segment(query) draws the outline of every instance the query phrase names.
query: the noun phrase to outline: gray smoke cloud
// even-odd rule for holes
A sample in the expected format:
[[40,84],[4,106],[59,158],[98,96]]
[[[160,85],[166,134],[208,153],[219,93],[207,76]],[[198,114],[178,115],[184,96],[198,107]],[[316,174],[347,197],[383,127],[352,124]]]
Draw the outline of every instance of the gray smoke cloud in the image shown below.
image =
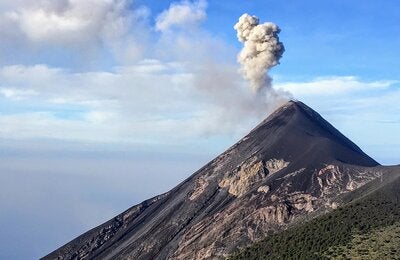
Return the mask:
[[270,22],[259,24],[259,18],[245,13],[239,19],[234,28],[237,32],[238,40],[244,44],[243,48],[238,56],[238,62],[242,65],[241,72],[245,79],[249,80],[252,90],[256,93],[271,89],[272,78],[268,75],[268,72],[272,67],[277,65],[284,51],[284,46],[279,40],[278,35],[280,31],[279,27],[275,24]]

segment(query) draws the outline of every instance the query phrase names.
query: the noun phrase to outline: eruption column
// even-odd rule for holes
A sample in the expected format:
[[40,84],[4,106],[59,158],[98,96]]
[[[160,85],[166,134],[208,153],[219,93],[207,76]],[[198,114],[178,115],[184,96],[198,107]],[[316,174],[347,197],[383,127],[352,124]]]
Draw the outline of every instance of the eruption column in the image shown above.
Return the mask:
[[243,74],[244,78],[250,81],[250,86],[255,93],[259,93],[261,91],[267,91],[271,89],[272,78],[268,75],[268,71],[274,66],[278,64],[281,57],[284,51],[284,46],[279,40],[278,35],[280,31],[279,27],[275,24],[270,22],[259,24],[259,19],[255,16],[251,16],[245,12],[239,19],[238,23],[235,24],[234,28],[237,32],[238,40],[244,44],[243,48],[238,56],[238,62],[242,65],[241,72]]

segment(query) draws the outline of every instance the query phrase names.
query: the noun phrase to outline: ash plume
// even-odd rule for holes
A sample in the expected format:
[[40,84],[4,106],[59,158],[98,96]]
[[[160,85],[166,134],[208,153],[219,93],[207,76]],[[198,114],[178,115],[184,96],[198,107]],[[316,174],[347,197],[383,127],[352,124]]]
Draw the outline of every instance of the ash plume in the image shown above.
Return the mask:
[[242,65],[241,72],[243,74],[244,78],[250,81],[250,86],[255,93],[271,89],[272,78],[268,74],[268,72],[272,67],[277,65],[284,51],[284,46],[279,40],[278,35],[280,31],[279,27],[275,24],[270,22],[259,24],[259,18],[245,13],[239,19],[234,28],[237,32],[238,39],[244,45],[237,58],[238,62]]

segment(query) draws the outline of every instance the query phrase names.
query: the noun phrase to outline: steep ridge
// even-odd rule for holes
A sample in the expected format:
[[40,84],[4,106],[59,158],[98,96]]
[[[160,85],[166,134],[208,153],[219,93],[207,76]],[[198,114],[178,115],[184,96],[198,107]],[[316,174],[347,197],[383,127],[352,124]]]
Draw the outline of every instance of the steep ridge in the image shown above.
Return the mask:
[[342,196],[350,193],[381,176],[383,172],[376,162],[314,111],[301,102],[290,101],[272,114],[241,140],[202,168],[169,192],[155,197],[131,208],[109,221],[87,232],[46,256],[42,259],[188,259],[222,258],[237,249],[276,231],[310,217],[314,217],[336,208],[341,202]]

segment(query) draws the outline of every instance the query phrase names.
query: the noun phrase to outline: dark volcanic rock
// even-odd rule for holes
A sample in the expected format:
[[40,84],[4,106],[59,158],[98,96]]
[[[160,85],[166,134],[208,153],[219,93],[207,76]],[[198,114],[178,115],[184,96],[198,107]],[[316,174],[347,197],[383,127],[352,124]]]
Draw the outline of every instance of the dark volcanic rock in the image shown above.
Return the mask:
[[382,167],[377,167],[378,163],[364,153],[318,114],[301,102],[290,101],[271,115],[240,141],[170,191],[133,207],[107,222],[87,232],[42,259],[190,259],[221,258],[240,247],[280,229],[309,217],[313,217],[335,208],[341,204],[341,198],[382,175]]

